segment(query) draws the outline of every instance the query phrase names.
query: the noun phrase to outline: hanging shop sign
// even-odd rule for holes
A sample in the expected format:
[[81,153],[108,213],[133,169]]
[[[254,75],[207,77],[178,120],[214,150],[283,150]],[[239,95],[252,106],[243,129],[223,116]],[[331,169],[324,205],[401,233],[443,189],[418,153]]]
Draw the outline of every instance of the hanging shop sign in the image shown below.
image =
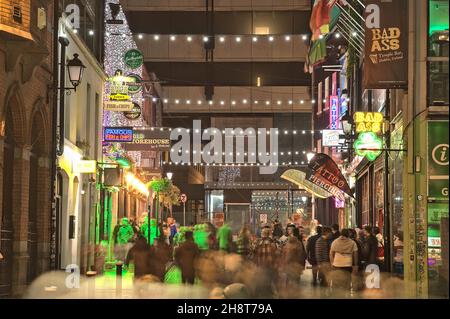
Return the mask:
[[126,118],[130,120],[134,120],[138,119],[141,115],[141,108],[137,103],[133,103],[133,106],[131,110],[128,110],[124,112],[123,113]]
[[329,127],[331,130],[335,130],[338,128],[339,124],[339,97],[337,96],[331,96],[329,97],[330,101],[330,123]]
[[171,144],[170,135],[170,131],[166,130],[162,130],[157,128],[152,129],[137,129],[137,127],[134,131],[134,136],[132,142],[123,145],[126,151],[170,151]]
[[356,127],[356,133],[367,132],[380,133],[382,129],[383,121],[384,118],[382,113],[378,112],[356,112],[354,115],[354,119]]
[[448,200],[449,176],[449,121],[429,121],[428,124],[428,195],[429,199],[441,199]]
[[127,66],[132,69],[136,69],[142,66],[143,65],[144,57],[142,53],[142,52],[137,49],[131,49],[126,52],[124,56],[124,61],[126,65]]
[[366,157],[370,161],[374,161],[382,152],[383,143],[382,139],[378,137],[375,133],[371,132],[364,132],[359,134],[358,139],[354,142],[354,146],[355,152],[358,156]]
[[308,166],[309,170],[307,173],[307,178],[314,183],[322,188],[325,187],[336,197],[341,200],[344,200],[344,196],[338,196],[335,194],[345,193],[352,197],[353,197],[353,193],[350,188],[346,180],[338,166],[327,154],[321,153],[317,153],[311,160]]
[[75,163],[74,162],[73,169],[74,173],[86,173],[84,174],[95,173],[96,171],[97,165],[97,161],[93,160],[81,160]]
[[103,109],[107,111],[125,112],[132,111],[134,106],[133,102],[123,101],[124,102],[118,101],[105,101],[103,105],[104,105]]
[[116,70],[115,75],[108,80],[110,84],[109,88],[110,90],[110,94],[109,99],[112,101],[128,101],[130,100],[128,83],[135,82],[135,79],[131,77],[127,77],[123,76],[122,70]]
[[103,140],[106,142],[133,142],[133,128],[131,127],[105,127],[104,130],[103,136]]
[[329,192],[325,190],[306,180],[306,173],[298,170],[292,169],[287,169],[280,177],[291,182],[295,184],[300,188],[305,190],[319,198],[327,198],[333,195]]
[[367,0],[365,3],[366,8],[378,8],[378,10],[366,10],[364,17],[366,22],[365,25],[365,42],[364,75],[363,84],[365,89],[376,89],[407,88],[408,70],[408,16],[407,12],[408,4],[408,0],[397,0],[393,1],[377,0]]
[[345,141],[346,140],[340,137],[345,135],[344,134],[343,130],[322,130],[322,146],[327,147],[337,147],[342,145]]
[[128,90],[129,94],[131,94],[133,95],[141,92],[142,90],[142,79],[139,75],[132,73],[133,74],[128,74],[128,78],[132,79],[133,80],[129,82],[136,83],[136,85],[130,84],[129,83]]

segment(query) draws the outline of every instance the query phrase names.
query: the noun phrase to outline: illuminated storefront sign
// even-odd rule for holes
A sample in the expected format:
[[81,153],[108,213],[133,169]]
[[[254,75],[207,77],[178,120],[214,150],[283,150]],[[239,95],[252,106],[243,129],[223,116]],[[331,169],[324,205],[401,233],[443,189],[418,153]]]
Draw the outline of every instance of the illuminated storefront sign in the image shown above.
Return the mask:
[[380,133],[382,128],[383,118],[383,114],[379,112],[356,112],[354,115],[354,119],[356,126],[356,133],[367,132]]
[[117,70],[114,76],[109,79],[110,85],[110,94],[109,99],[112,101],[130,101],[129,91],[129,87],[127,83],[133,83],[137,80],[133,77],[127,77],[123,76],[122,70]]
[[133,103],[133,105],[132,109],[124,112],[123,113],[126,118],[130,120],[134,120],[138,119],[141,115],[142,109],[141,111],[141,107],[136,103]]
[[128,143],[123,146],[126,151],[170,151],[171,144],[170,135],[170,131],[157,129],[153,130],[143,129],[136,129],[133,133],[133,139],[132,143]]
[[337,96],[330,96],[330,129],[334,130],[338,128],[339,112],[339,97]]
[[381,139],[373,132],[364,132],[359,134],[358,139],[355,141],[354,146],[355,151],[358,156],[365,156],[369,161],[373,161],[381,154],[382,150],[383,143]]
[[129,127],[105,127],[104,130],[104,141],[107,142],[133,142],[133,128]]
[[81,160],[76,163],[74,163],[73,167],[74,173],[94,173],[96,172],[97,162],[94,160]]
[[344,134],[343,130],[322,130],[322,146],[327,147],[338,147],[342,145],[345,141],[345,139],[341,139],[341,138]]
[[133,102],[123,101],[106,101],[105,100],[103,109],[107,111],[125,112],[133,110],[134,106]]

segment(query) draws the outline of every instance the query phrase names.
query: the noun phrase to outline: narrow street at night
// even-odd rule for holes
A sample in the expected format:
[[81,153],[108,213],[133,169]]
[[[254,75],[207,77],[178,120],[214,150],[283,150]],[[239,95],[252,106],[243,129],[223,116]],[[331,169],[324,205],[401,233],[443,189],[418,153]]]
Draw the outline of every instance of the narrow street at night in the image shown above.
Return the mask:
[[441,0],[0,0],[0,301],[47,299],[176,300],[167,314],[213,316],[220,310],[206,303],[226,299],[265,300],[250,309],[248,304],[225,304],[223,313],[281,316],[277,301],[342,299],[351,304],[364,300],[449,300],[449,1]]

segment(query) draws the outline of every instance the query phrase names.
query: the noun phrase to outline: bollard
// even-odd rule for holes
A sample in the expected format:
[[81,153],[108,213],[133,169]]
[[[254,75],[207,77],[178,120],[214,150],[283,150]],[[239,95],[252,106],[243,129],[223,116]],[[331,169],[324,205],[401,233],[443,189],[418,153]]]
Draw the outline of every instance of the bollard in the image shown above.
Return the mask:
[[123,263],[120,261],[116,263],[116,296],[117,298],[121,298],[122,294],[122,277]]
[[86,276],[88,280],[88,299],[94,299],[95,297],[95,282],[96,278],[94,277],[98,274],[97,273],[96,271],[88,271],[86,274]]

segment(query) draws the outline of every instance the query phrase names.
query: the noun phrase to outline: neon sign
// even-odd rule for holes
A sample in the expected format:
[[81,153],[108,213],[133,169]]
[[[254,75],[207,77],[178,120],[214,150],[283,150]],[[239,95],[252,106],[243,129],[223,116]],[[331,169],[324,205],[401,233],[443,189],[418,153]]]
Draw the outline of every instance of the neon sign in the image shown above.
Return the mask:
[[356,126],[356,133],[366,132],[370,132],[377,133],[381,132],[382,125],[383,121],[383,114],[379,112],[356,112],[354,115],[354,119]]
[[104,141],[107,142],[133,142],[133,128],[129,127],[105,127],[104,130]]
[[383,143],[381,139],[373,132],[364,132],[359,135],[357,140],[355,141],[354,146],[355,151],[358,156],[366,157],[369,161],[373,161],[381,154],[382,150]]
[[330,96],[330,129],[332,129],[333,130],[338,128],[339,110],[339,97],[337,96]]

